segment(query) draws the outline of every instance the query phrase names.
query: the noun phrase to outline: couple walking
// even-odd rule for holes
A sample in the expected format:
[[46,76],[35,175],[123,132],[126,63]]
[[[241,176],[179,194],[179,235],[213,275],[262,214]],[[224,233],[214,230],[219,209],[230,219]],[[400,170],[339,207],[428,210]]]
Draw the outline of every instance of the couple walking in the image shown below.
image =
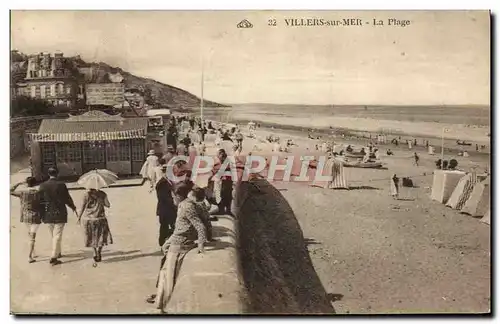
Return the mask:
[[100,253],[102,246],[112,241],[104,211],[104,207],[109,207],[109,202],[104,192],[97,190],[89,190],[85,195],[82,208],[79,214],[65,183],[57,180],[58,173],[55,168],[48,168],[49,179],[36,188],[36,178],[28,177],[25,182],[27,188],[20,190],[16,189],[23,183],[14,184],[10,191],[11,195],[20,198],[21,206],[20,221],[27,225],[29,240],[29,251],[28,260],[30,264],[36,261],[34,253],[35,241],[38,229],[42,222],[48,225],[49,231],[52,238],[52,249],[49,261],[50,265],[57,265],[63,263],[58,259],[62,258],[61,248],[63,232],[68,220],[67,205],[77,216],[79,224],[83,215],[85,232],[85,246],[94,248],[94,260],[100,260]]

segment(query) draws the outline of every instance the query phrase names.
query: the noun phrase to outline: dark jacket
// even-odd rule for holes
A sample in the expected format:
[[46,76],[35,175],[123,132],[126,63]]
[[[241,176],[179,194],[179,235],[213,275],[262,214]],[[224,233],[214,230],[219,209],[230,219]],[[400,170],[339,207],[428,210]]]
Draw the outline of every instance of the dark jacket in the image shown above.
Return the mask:
[[187,147],[189,147],[191,143],[191,139],[190,138],[186,136],[185,138],[181,140],[181,143],[185,145]]
[[67,188],[66,184],[55,179],[51,178],[41,184],[39,189],[41,194],[43,203],[45,208],[43,213],[42,220],[45,223],[67,223],[67,219],[68,215],[66,205],[72,209],[77,210]]
[[175,224],[176,219],[177,211],[172,194],[172,184],[163,176],[157,183],[156,185],[157,201],[158,199],[156,213],[159,218],[159,222],[162,224],[164,223]]

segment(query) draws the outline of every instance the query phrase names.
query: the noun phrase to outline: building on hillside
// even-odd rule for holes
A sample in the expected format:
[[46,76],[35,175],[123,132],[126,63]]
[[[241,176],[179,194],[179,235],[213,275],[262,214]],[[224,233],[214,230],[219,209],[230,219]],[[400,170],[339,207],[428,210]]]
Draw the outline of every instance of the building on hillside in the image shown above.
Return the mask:
[[66,119],[44,119],[37,133],[30,134],[31,144],[31,152],[32,174],[38,179],[42,179],[46,176],[48,168],[56,167],[62,177],[77,177],[93,169],[107,169],[116,173],[121,176],[138,175],[146,157],[147,141],[148,118],[127,118],[117,115],[113,116],[100,111],[94,110],[78,116],[71,116]]
[[78,99],[82,97],[83,93],[78,85],[80,76],[77,70],[70,59],[64,57],[62,53],[56,53],[52,56],[48,53],[41,53],[36,55],[32,55],[28,57],[26,75],[23,81],[17,83],[17,94],[47,101],[63,110],[69,110],[75,107]]
[[11,63],[11,70],[10,68],[11,78],[10,86],[11,92],[11,100],[16,98],[21,92],[19,89],[20,85],[17,84],[20,83],[22,88],[22,82],[24,79],[26,75],[27,66],[27,62],[21,61],[23,62],[15,62]]

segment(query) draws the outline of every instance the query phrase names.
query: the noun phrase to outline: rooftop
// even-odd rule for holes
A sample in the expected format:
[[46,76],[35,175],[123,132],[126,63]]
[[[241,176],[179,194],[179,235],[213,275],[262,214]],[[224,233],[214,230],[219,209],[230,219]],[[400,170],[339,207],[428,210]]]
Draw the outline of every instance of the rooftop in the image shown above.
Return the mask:
[[147,135],[148,118],[141,117],[127,118],[117,115],[110,115],[100,111],[91,111],[82,115],[76,116],[71,116],[65,119],[43,119],[37,134],[32,134],[32,140],[49,142],[54,141],[63,141],[68,142],[72,141],[95,140],[113,140],[135,138],[143,138]]

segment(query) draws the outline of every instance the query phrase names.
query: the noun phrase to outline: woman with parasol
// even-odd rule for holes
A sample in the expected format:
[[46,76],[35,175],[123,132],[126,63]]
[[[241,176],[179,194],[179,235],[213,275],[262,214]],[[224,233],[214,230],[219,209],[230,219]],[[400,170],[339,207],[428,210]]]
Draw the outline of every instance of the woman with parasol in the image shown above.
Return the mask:
[[106,216],[105,209],[111,207],[106,193],[100,189],[108,186],[119,178],[115,174],[107,170],[95,170],[83,175],[79,180],[78,183],[88,190],[85,194],[81,210],[78,214],[78,225],[83,217],[84,241],[85,247],[92,247],[94,254],[93,258],[95,262],[99,262],[103,259],[101,253],[104,245],[112,244],[113,241]]

